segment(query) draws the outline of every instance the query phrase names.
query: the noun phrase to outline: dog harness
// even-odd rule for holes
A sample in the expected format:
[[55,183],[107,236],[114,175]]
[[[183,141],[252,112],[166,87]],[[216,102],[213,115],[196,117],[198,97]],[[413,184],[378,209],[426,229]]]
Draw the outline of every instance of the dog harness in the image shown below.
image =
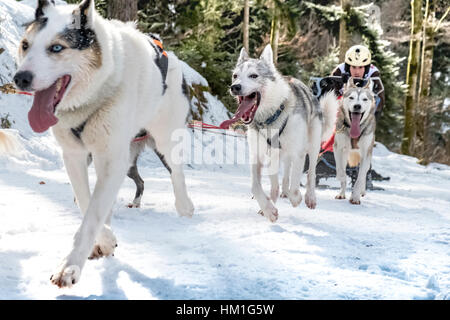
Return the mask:
[[[281,104],[280,106],[274,114],[263,122],[259,122],[259,123],[255,125],[256,128],[259,132],[264,126],[268,126],[277,120],[285,108],[285,104]],[[284,130],[287,124],[289,117],[288,115],[283,123],[283,124],[279,130],[278,137],[279,138]],[[272,138],[268,137],[267,138],[267,144],[272,147],[272,143],[276,141],[272,141]],[[281,150],[281,144],[277,138],[278,144],[277,148]]]
[[163,48],[162,42],[161,41],[157,35],[151,33],[147,33],[151,41],[149,41],[149,42],[155,51],[156,52],[155,63],[158,67],[160,70],[162,76],[163,88],[163,94],[164,94],[167,87],[166,81],[168,69],[168,57],[167,53]]
[[[154,49],[156,53],[155,63],[160,70],[162,76],[163,88],[163,95],[167,88],[166,81],[168,69],[168,57],[167,53],[163,48],[162,42],[155,34],[149,33],[150,40],[149,42]],[[88,119],[75,128],[71,128],[71,131],[75,137],[81,140],[81,135],[88,120]],[[135,137],[132,141],[137,142],[144,140],[148,138],[148,134],[145,130],[141,130]]]

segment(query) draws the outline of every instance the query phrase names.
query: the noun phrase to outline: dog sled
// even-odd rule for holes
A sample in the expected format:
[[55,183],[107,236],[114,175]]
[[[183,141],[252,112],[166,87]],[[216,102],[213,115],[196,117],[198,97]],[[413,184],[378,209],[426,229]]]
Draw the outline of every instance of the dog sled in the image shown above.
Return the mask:
[[[333,151],[334,133],[333,136],[327,141],[322,144],[316,168],[316,185],[319,187],[326,188],[326,185],[320,185],[320,179],[327,179],[332,177],[336,177],[336,165]],[[346,77],[338,76],[329,76],[325,77],[310,77],[312,93],[318,100],[326,93],[330,91],[340,92],[339,90],[346,82]],[[366,188],[369,190],[384,190],[381,188],[373,186],[372,181],[385,181],[390,180],[390,177],[384,177],[378,173],[372,168],[370,168],[367,175],[366,182]],[[374,89],[375,101],[377,107],[381,100],[379,95],[384,89],[383,85],[379,77],[372,77],[371,79],[376,85],[376,92]],[[346,173],[349,178],[350,176],[352,187],[356,181],[358,174],[359,166],[355,167],[351,167],[347,165]],[[363,86],[367,83],[367,79],[362,79],[354,78],[355,82],[358,86]],[[309,167],[308,162],[305,167],[305,171]],[[342,98],[338,95],[338,99]]]

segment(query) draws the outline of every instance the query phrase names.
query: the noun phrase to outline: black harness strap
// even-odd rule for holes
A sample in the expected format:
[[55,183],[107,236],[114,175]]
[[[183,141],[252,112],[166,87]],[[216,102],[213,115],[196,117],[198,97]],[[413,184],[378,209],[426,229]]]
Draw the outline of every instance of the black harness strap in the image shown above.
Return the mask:
[[163,48],[161,40],[155,35],[151,33],[148,33],[148,35],[151,39],[153,41],[149,41],[149,42],[152,46],[156,52],[155,63],[158,67],[160,70],[162,76],[163,88],[163,94],[164,94],[167,87],[166,81],[168,69],[168,57],[166,52]]
[[71,128],[71,130],[75,137],[79,139],[80,141],[81,139],[81,135],[87,122],[87,120],[82,123],[82,124],[75,128]]
[[274,141],[270,138],[267,138],[267,144],[270,146],[272,146],[272,142],[275,142],[275,144],[277,140],[278,142],[278,144],[277,148],[281,149],[281,143],[279,142],[279,138],[283,132],[287,124],[289,117],[287,117],[279,131],[278,136]]

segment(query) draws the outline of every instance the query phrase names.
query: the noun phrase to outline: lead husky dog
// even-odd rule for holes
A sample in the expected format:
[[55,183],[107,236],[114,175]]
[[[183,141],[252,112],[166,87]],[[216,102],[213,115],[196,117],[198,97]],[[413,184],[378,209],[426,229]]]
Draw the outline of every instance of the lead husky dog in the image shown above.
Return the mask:
[[336,199],[345,199],[346,177],[346,167],[348,162],[349,166],[354,167],[360,164],[359,169],[358,176],[353,188],[350,203],[355,204],[360,204],[360,196],[365,196],[366,180],[367,171],[370,167],[375,137],[376,122],[374,113],[375,111],[375,100],[372,91],[373,82],[369,79],[365,86],[361,88],[356,85],[351,77],[348,82],[344,87],[343,99],[342,99],[339,107],[336,125],[336,132],[334,144],[334,154],[336,166],[336,177],[341,183],[340,193],[336,197]]
[[294,78],[282,76],[277,70],[273,62],[273,55],[271,46],[267,44],[259,59],[251,59],[243,48],[232,76],[231,94],[237,97],[239,105],[236,113],[233,118],[222,123],[221,128],[227,128],[234,122],[240,119],[248,126],[248,140],[250,151],[250,156],[252,180],[252,192],[260,207],[263,215],[274,223],[278,217],[278,211],[274,205],[279,195],[278,172],[278,165],[269,173],[271,184],[271,194],[270,198],[265,195],[261,185],[261,173],[265,156],[269,154],[271,161],[279,161],[273,157],[280,157],[285,164],[282,188],[282,196],[287,196],[294,207],[298,206],[302,199],[299,188],[305,162],[305,158],[308,153],[310,164],[307,177],[305,200],[306,205],[311,209],[316,208],[315,182],[316,174],[315,169],[320,149],[320,142],[330,136],[332,132],[337,108],[337,101],[333,91],[328,94],[319,102],[312,94],[311,90],[300,81]]
[[[182,165],[171,160],[171,151],[175,144],[171,139],[172,131],[184,127],[189,107],[189,101],[185,95],[181,65],[175,55],[169,53],[167,69],[162,68],[157,59],[157,50],[149,37],[136,30],[133,24],[105,20],[96,12],[93,0],[84,0],[78,5],[56,6],[50,0],[39,0],[34,20],[28,27],[19,49],[20,66],[15,76],[15,83],[20,89],[35,92],[34,102],[28,116],[31,127],[39,133],[51,128],[62,149],[64,163],[80,209],[84,217],[81,225],[75,235],[72,250],[56,273],[50,279],[58,287],[69,287],[79,281],[82,269],[87,258],[112,255],[117,243],[110,227],[113,203],[130,165],[130,142],[142,129],[150,133],[158,150],[164,157],[170,169],[175,198],[175,205],[179,215],[192,216],[194,208],[186,190]],[[86,158],[91,152],[97,175],[97,180],[92,195],[89,189]]]

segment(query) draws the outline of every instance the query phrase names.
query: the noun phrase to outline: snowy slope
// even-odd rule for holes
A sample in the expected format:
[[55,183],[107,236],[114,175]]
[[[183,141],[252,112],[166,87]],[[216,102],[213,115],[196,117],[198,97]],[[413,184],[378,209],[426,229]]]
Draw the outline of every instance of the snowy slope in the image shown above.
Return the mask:
[[[54,138],[48,133],[41,135],[31,132],[26,117],[31,102],[28,97],[0,95],[0,115],[8,111],[15,121],[14,127],[22,136],[23,151],[15,157],[0,157],[0,299],[450,299],[450,167],[436,164],[425,167],[416,164],[417,159],[392,153],[379,143],[374,150],[373,167],[384,176],[391,176],[391,181],[373,183],[386,191],[369,191],[359,207],[334,199],[337,189],[317,189],[317,210],[310,210],[303,204],[294,209],[285,198],[276,202],[281,218],[274,224],[257,214],[258,208],[256,201],[251,199],[247,143],[242,136],[226,136],[218,132],[191,131],[192,146],[185,170],[187,188],[197,210],[191,219],[177,217],[169,174],[152,152],[145,151],[138,163],[146,188],[140,210],[125,208],[134,195],[134,183],[127,178],[124,182],[115,205],[112,226],[119,244],[114,257],[87,262],[79,284],[70,289],[59,289],[50,284],[49,278],[70,250],[73,236],[81,222],[80,213],[73,201],[73,193]],[[28,9],[11,0],[1,0],[0,16],[7,14],[25,15]],[[2,23],[1,28],[18,28],[22,22],[14,18]],[[95,170],[89,169],[91,188],[95,183]],[[334,187],[339,186],[334,178],[322,182]],[[0,56],[1,75],[5,70],[3,56]],[[263,178],[264,189],[269,190],[268,177]],[[11,45],[20,37],[11,32]],[[7,42],[2,35],[0,47]]]
[[[333,199],[338,190],[318,190],[318,208],[312,212],[303,205],[293,209],[286,199],[280,199],[277,204],[281,216],[275,225],[257,214],[257,202],[251,199],[249,173],[245,165],[236,165],[234,169],[185,169],[187,187],[197,209],[192,219],[176,217],[172,189],[168,173],[148,151],[139,167],[147,187],[140,210],[126,208],[134,193],[134,183],[127,178],[119,194],[112,224],[119,243],[114,257],[86,263],[80,283],[71,289],[58,289],[50,284],[49,277],[70,249],[72,238],[81,222],[80,214],[73,201],[73,196],[67,176],[63,169],[49,170],[34,169],[0,170],[0,299],[450,299],[450,168],[442,165],[418,166],[415,159],[391,153],[378,143],[372,165],[382,174],[390,176],[392,181],[374,184],[386,190],[369,192],[358,207]],[[91,186],[95,184],[95,172],[90,168]],[[327,183],[337,186],[336,180],[330,178]],[[268,191],[269,181],[264,178],[264,186]]]

